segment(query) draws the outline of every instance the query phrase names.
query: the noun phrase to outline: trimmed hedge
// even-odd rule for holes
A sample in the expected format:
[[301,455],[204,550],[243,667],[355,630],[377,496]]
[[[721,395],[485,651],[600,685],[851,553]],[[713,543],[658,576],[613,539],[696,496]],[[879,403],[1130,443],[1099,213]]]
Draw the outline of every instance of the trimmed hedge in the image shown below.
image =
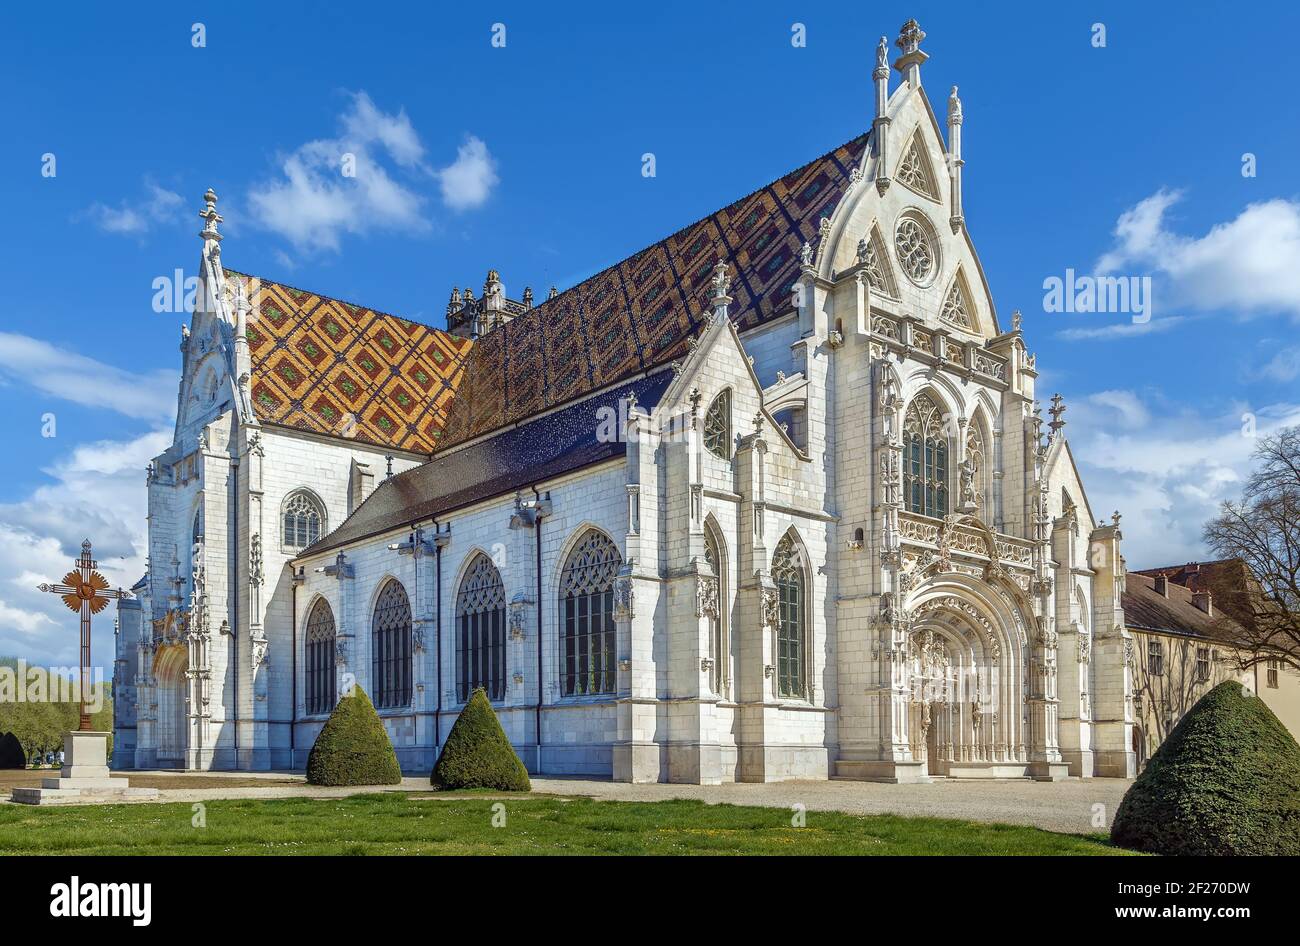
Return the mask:
[[478,687],[473,693],[448,735],[430,778],[432,786],[448,789],[486,788],[508,791],[530,792],[531,786],[526,768],[515,753],[494,712],[484,690]]
[[19,740],[12,732],[5,732],[0,737],[0,769],[26,769],[26,757]]
[[1202,697],[1160,746],[1122,800],[1111,829],[1111,840],[1119,846],[1168,855],[1300,855],[1300,746],[1263,701],[1232,680],[1219,685]]
[[307,765],[307,783],[316,785],[337,786],[399,784],[402,776],[398,761],[384,726],[367,695],[360,686],[354,686],[352,695],[340,698],[331,715],[318,736],[309,754]]

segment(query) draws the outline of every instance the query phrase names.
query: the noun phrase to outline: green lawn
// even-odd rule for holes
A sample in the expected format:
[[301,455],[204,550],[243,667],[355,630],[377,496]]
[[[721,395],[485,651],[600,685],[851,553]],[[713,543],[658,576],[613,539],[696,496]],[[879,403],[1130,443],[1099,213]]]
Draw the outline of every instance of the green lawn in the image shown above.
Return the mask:
[[[675,801],[635,803],[530,796],[463,795],[452,798],[410,797],[400,792],[340,798],[212,801],[206,804],[206,827],[192,827],[192,806],[182,803],[35,808],[0,804],[0,854],[183,854],[275,855],[292,854],[685,854],[903,855],[907,854],[1100,855],[1129,853],[1110,847],[1103,837],[1059,834],[1032,828],[937,819],[807,812],[805,827],[792,827],[790,810]],[[504,803],[506,825],[494,828],[492,806]]]

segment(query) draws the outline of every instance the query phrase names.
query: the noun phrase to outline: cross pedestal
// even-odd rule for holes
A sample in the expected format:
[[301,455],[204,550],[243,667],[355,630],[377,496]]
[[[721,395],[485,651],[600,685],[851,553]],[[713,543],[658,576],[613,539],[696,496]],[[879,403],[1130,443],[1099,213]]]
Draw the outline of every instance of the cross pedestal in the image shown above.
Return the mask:
[[75,804],[96,801],[117,801],[156,798],[160,794],[156,788],[131,788],[127,778],[111,777],[107,762],[107,740],[110,733],[78,730],[67,733],[64,739],[64,763],[59,776],[43,778],[41,788],[16,788],[12,790],[12,802],[37,805],[60,804]]
[[64,764],[59,777],[44,778],[41,788],[14,788],[11,794],[11,801],[28,804],[76,803],[99,800],[121,800],[157,797],[157,789],[131,789],[126,778],[111,778],[107,762],[107,742],[109,733],[92,731],[87,697],[91,670],[90,654],[91,618],[105,608],[111,600],[130,598],[130,592],[110,589],[106,580],[96,570],[96,564],[91,555],[91,543],[87,539],[82,545],[82,554],[61,584],[39,586],[41,591],[61,595],[68,608],[80,614],[81,654],[79,687],[80,719],[79,729],[64,735]]

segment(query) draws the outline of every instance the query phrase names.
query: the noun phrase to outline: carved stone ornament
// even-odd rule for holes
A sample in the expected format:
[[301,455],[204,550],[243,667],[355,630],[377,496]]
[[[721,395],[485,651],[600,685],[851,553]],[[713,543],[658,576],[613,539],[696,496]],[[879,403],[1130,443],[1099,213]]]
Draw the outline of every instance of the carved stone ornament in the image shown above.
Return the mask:
[[1092,645],[1091,637],[1085,632],[1081,631],[1078,635],[1077,639],[1078,657],[1078,663],[1086,663],[1090,662]]
[[768,630],[775,631],[779,625],[779,592],[774,588],[763,588],[761,594],[761,616],[763,627]]
[[616,579],[614,589],[614,617],[616,621],[623,620],[631,620],[634,616],[634,599],[635,595],[631,577],[623,575]]
[[704,575],[697,575],[696,588],[696,617],[704,617],[717,618],[719,614],[719,583],[716,577]]

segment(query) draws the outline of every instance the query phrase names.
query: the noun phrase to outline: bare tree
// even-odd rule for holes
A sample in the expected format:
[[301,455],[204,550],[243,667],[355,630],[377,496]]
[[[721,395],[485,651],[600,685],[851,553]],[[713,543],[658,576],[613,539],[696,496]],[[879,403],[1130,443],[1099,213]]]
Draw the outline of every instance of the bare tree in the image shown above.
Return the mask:
[[1232,620],[1219,622],[1224,636],[1245,650],[1242,662],[1247,667],[1274,659],[1300,671],[1300,426],[1284,429],[1261,440],[1254,454],[1258,465],[1246,483],[1240,500],[1222,503],[1219,514],[1204,527],[1204,538],[1208,546],[1230,566],[1219,571],[1210,586],[1216,605]]

